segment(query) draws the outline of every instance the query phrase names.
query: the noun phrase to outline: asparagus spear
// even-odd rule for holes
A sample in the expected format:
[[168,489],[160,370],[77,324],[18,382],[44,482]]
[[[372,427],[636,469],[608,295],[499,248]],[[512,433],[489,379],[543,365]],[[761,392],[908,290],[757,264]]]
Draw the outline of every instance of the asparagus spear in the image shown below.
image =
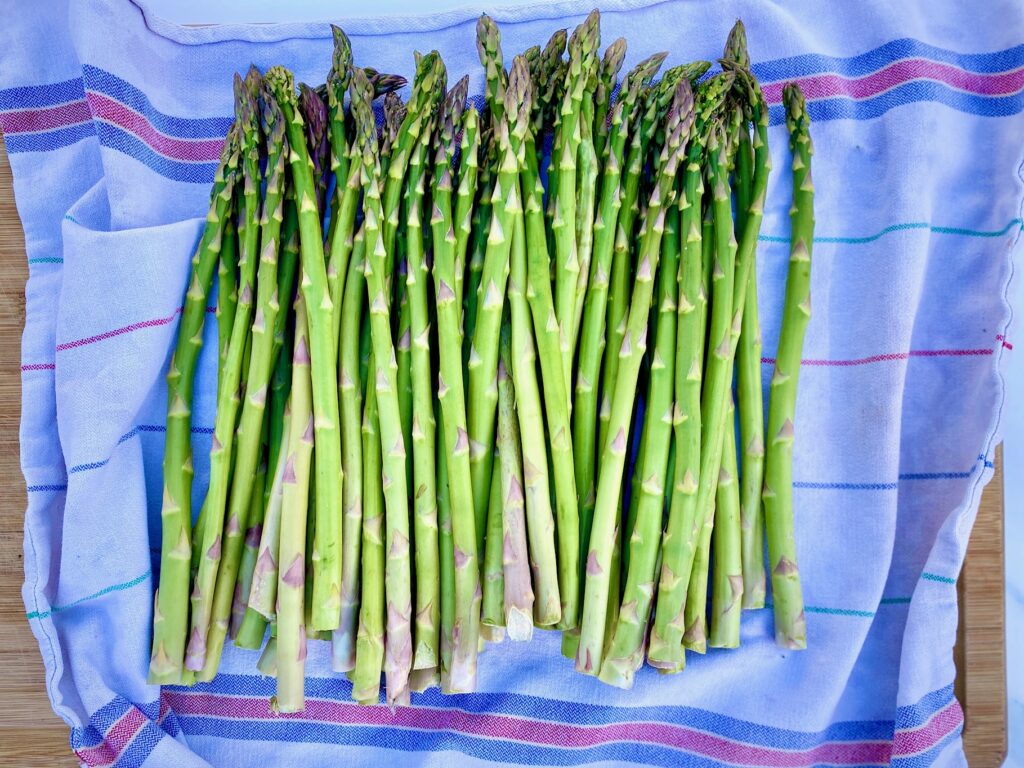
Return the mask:
[[632,686],[634,672],[643,661],[645,631],[650,617],[655,589],[655,565],[660,549],[662,517],[672,430],[678,411],[674,403],[674,391],[679,250],[678,212],[674,207],[666,206],[666,220],[658,282],[656,337],[645,408],[644,444],[638,461],[640,482],[636,489],[637,495],[635,520],[625,539],[630,558],[622,557],[626,581],[612,640],[600,671],[602,681],[625,688]]
[[[461,307],[463,300],[463,285],[466,268],[466,256],[472,229],[474,214],[474,203],[477,190],[479,167],[478,157],[480,140],[478,117],[477,111],[472,109],[462,112],[462,134],[459,165],[458,185],[454,215],[455,233],[456,238],[454,259],[456,304]],[[482,268],[482,259],[478,265]]]
[[[276,319],[279,312],[277,264],[284,207],[285,161],[286,148],[282,115],[271,94],[263,92],[261,102],[262,129],[267,141],[266,189],[260,226],[260,249],[256,283],[255,307],[250,333],[251,346],[245,395],[235,439],[236,452],[220,563],[213,602],[212,620],[206,641],[206,660],[198,680],[210,680],[216,674],[224,644],[248,525],[248,514],[253,494],[252,477],[259,464],[268,390],[274,362],[272,356]],[[257,499],[262,510],[262,490]]]
[[513,148],[522,159],[519,170],[525,213],[525,240],[527,255],[527,297],[532,315],[541,370],[557,514],[559,591],[562,604],[559,628],[570,629],[576,626],[579,598],[579,524],[570,417],[561,357],[561,347],[549,275],[550,264],[544,227],[543,189],[534,161],[536,157],[532,138],[527,127],[529,90],[527,66],[524,59],[516,57],[510,78],[509,92],[522,93],[519,112],[512,135],[516,143]]
[[455,576],[454,549],[452,533],[452,512],[449,494],[448,461],[448,449],[445,443],[445,428],[441,406],[438,402],[435,406],[437,425],[437,433],[440,437],[436,446],[438,524],[440,605],[439,622],[440,626],[439,651],[439,681],[443,691],[450,690],[450,675],[452,656],[452,631],[455,619]]
[[381,484],[382,446],[378,430],[378,411],[376,387],[367,382],[363,423],[362,464],[363,468],[362,545],[361,599],[355,661],[352,677],[352,697],[357,703],[378,704],[385,643],[385,553],[382,533],[384,512],[383,488]]
[[153,638],[149,679],[152,684],[180,683],[188,628],[188,596],[191,560],[191,490],[193,474],[191,454],[191,405],[195,370],[201,346],[207,299],[231,217],[239,158],[240,129],[236,124],[229,131],[215,177],[203,233],[192,260],[191,273],[174,350],[167,375],[168,409],[164,463],[164,491],[161,515],[162,532],[160,585],[154,599]]
[[[273,616],[276,596],[276,567],[280,506],[280,497],[276,503],[276,519],[267,519],[271,514],[272,479],[265,483],[262,505],[255,516],[250,515],[247,545],[240,568],[242,574],[252,574],[254,583],[259,580],[258,565],[265,543],[273,548],[274,566],[263,578],[272,585],[263,611],[256,611],[248,604],[234,643],[240,648],[255,649],[262,644],[267,624],[267,616]],[[280,464],[279,459],[287,439],[285,413],[291,385],[291,368],[294,326],[292,313],[279,310],[275,319],[271,357],[274,362],[274,371],[271,379],[268,434],[268,449],[267,466],[271,472]],[[281,230],[281,247],[278,266],[278,307],[292,307],[295,291],[294,282],[298,259],[298,235],[297,212],[293,188],[286,183],[284,218]],[[259,539],[254,554],[248,546],[249,539]],[[266,524],[271,530],[265,534],[263,529]]]
[[232,640],[236,640],[244,619],[251,587],[254,569],[247,566],[247,562],[255,562],[262,533],[262,523],[255,527],[251,523],[257,517],[262,518],[264,510],[264,491],[267,484],[267,466],[266,445],[268,426],[268,418],[264,418],[263,433],[260,441],[259,462],[252,481],[253,485],[246,519],[248,524],[232,603],[229,634]]
[[307,149],[312,165],[318,213],[323,216],[326,204],[327,177],[330,149],[328,137],[328,117],[327,108],[316,91],[304,83],[299,83],[299,106],[304,122],[307,140]]
[[735,410],[730,392],[726,416],[725,431],[714,516],[713,541],[713,553],[715,568],[712,580],[712,609],[708,644],[713,647],[735,648],[739,646],[740,616],[743,588],[742,565],[740,546],[740,519],[738,477],[735,431]]
[[[591,69],[594,65],[600,40],[599,13],[594,9],[574,32],[569,41],[569,66],[565,93],[562,100],[556,150],[557,160],[558,186],[553,198],[552,230],[555,243],[555,309],[557,322],[560,332],[561,360],[567,394],[572,387],[571,372],[573,357],[571,346],[576,313],[575,305],[580,269],[576,222],[577,204],[577,172],[581,140],[580,119],[584,92]],[[591,188],[582,192],[582,197],[585,202],[593,198],[592,179],[585,179]]]
[[[511,217],[508,207],[519,204],[515,183],[516,165],[514,153],[510,143],[508,123],[497,123],[498,152],[501,159],[492,200],[492,215],[482,270],[477,305],[477,314],[468,363],[468,414],[471,475],[473,487],[473,500],[476,517],[478,551],[482,549],[492,467],[492,448],[494,441],[497,401],[496,380],[499,334],[509,267]],[[522,101],[521,90],[513,91],[510,87],[506,93],[511,95],[512,100],[507,107],[510,116],[519,112]]]
[[431,333],[427,284],[430,277],[424,254],[424,240],[422,217],[427,151],[432,137],[430,130],[424,130],[410,160],[407,194],[407,256],[408,260],[407,291],[411,315],[413,400],[412,441],[414,480],[414,525],[416,592],[415,649],[413,669],[419,670],[436,668],[439,662],[439,613],[440,609],[436,480],[436,440],[431,368]]
[[352,148],[344,108],[344,97],[351,77],[352,57],[350,43],[342,29],[332,25],[334,41],[333,65],[326,84],[329,128],[331,169],[336,179],[326,246],[328,258],[327,275],[330,297],[335,310],[332,316],[334,337],[340,341],[342,301],[354,239],[355,219],[361,187],[360,163],[352,161]]
[[338,383],[341,424],[343,470],[347,478],[343,498],[343,538],[340,624],[332,636],[332,666],[335,671],[343,672],[352,670],[356,663],[356,650],[360,597],[360,554],[363,535],[363,403],[362,390],[364,378],[360,370],[360,337],[365,296],[365,231],[361,226],[354,239],[352,266],[348,273],[341,307],[340,346]]
[[468,377],[468,362],[475,327],[479,289],[491,218],[491,201],[494,191],[497,170],[491,121],[485,119],[480,130],[480,143],[478,149],[478,162],[482,163],[479,175],[476,206],[473,214],[471,251],[466,270],[468,284],[461,292],[456,289],[456,296],[462,309],[462,331],[464,376]]
[[357,70],[351,84],[352,107],[367,185],[364,196],[364,221],[366,244],[366,278],[375,369],[372,373],[378,404],[378,418],[381,443],[386,539],[385,590],[387,605],[387,620],[384,664],[388,702],[392,704],[405,700],[408,695],[408,676],[412,666],[410,540],[406,470],[406,449],[401,425],[397,387],[397,366],[392,336],[386,272],[387,253],[384,243],[380,163],[375,138],[376,130],[369,98],[369,85]]
[[615,514],[620,494],[627,444],[626,434],[634,404],[636,382],[646,346],[647,323],[658,265],[667,209],[674,204],[676,171],[694,121],[693,95],[687,80],[681,80],[675,93],[667,127],[668,140],[660,158],[658,180],[648,202],[640,249],[640,255],[624,340],[619,353],[621,361],[617,376],[609,426],[610,440],[603,450],[592,533],[587,558],[583,613],[576,662],[577,671],[597,675],[602,665],[612,549],[612,544],[617,535]]
[[305,293],[300,293],[295,305],[296,325],[292,372],[291,413],[287,451],[282,479],[282,504],[279,549],[279,573],[277,591],[277,694],[271,706],[280,712],[298,712],[304,709],[304,678],[306,654],[305,585],[306,514],[310,493],[309,488],[314,440],[315,405],[311,385],[311,359]]
[[[545,443],[544,425],[540,394],[536,376],[536,357],[529,309],[524,292],[527,282],[527,260],[524,216],[521,210],[514,219],[510,274],[508,288],[511,321],[510,338],[511,373],[514,392],[522,461],[530,561],[536,598],[533,613],[535,625],[543,627],[555,625],[561,620],[561,603],[559,589],[559,572],[555,547],[555,527],[549,492],[549,469],[547,452],[536,449]],[[520,162],[526,161],[524,144],[521,148]]]
[[[237,283],[238,279],[238,237],[236,216],[233,214],[228,216],[224,223],[219,262],[217,266],[218,282],[216,317],[218,325],[218,372],[223,370],[227,355],[238,297]],[[222,377],[218,376],[218,386]]]
[[792,455],[797,385],[804,337],[810,314],[810,264],[814,225],[814,193],[811,171],[812,144],[809,133],[809,121],[803,95],[798,85],[788,84],[783,93],[792,155],[794,202],[791,212],[792,231],[789,268],[776,363],[771,382],[767,433],[768,439],[765,461],[764,505],[774,608],[776,643],[790,649],[806,648],[806,627],[801,586],[796,558],[792,501]]
[[[501,633],[494,630],[504,630],[504,576],[502,548],[503,512],[503,499],[501,483],[500,462],[494,461],[492,465],[492,477],[490,485],[486,527],[482,588],[481,617],[482,635],[485,627],[492,633],[491,640],[496,643]],[[499,360],[499,373],[501,365]]]
[[[267,508],[251,587],[247,603],[247,622],[243,619],[243,629],[235,643],[246,648],[257,648],[262,641],[263,633],[256,634],[257,625],[253,625],[248,616],[254,613],[267,620],[276,617],[277,587],[279,568],[279,553],[285,469],[288,455],[287,446],[291,421],[290,405],[287,405],[282,424],[285,443],[278,455],[271,483],[271,494]],[[253,636],[246,638],[246,632],[251,632]],[[292,359],[293,355],[288,353],[287,358]]]
[[229,477],[236,418],[241,397],[240,388],[244,354],[249,335],[257,260],[260,173],[258,164],[259,128],[256,110],[256,92],[259,86],[259,75],[251,70],[245,81],[236,77],[235,89],[238,114],[236,118],[242,127],[241,152],[243,168],[243,208],[239,234],[241,245],[239,295],[228,353],[219,390],[215,429],[210,458],[210,479],[203,516],[202,552],[191,599],[192,607],[191,627],[184,668],[193,671],[202,670],[207,654],[207,637],[213,613],[217,575],[221,560],[223,524],[228,494]]
[[[505,324],[502,328],[500,357],[498,373],[499,407],[498,441],[501,475],[500,490],[502,530],[500,534],[504,595],[504,621],[511,641],[530,640],[533,628],[534,600],[529,563],[520,435],[515,406],[515,390],[509,372],[511,365],[511,325]],[[513,235],[513,250],[523,239],[521,220],[518,216]],[[548,552],[554,557],[553,542]],[[557,608],[557,597],[552,604]]]
[[[434,254],[433,270],[438,329],[439,372],[438,377],[438,398],[443,419],[442,437],[446,453],[447,498],[450,503],[454,605],[451,627],[451,657],[445,681],[444,654],[442,654],[442,682],[452,692],[467,692],[475,689],[477,645],[479,634],[480,575],[474,508],[466,501],[473,498],[461,349],[460,305],[455,300],[454,246],[455,238],[452,216],[452,186],[448,147],[449,136],[453,141],[454,112],[465,100],[451,94],[445,100],[441,135],[434,166],[431,225]],[[441,555],[446,557],[447,546],[441,546]],[[456,95],[465,86],[455,85]]]
[[290,148],[289,159],[298,202],[302,277],[301,286],[308,313],[315,423],[319,446],[316,464],[316,536],[313,555],[314,579],[313,630],[329,630],[338,626],[340,610],[342,489],[343,485],[338,417],[337,371],[333,330],[333,310],[328,289],[319,212],[315,204],[315,186],[312,163],[305,145],[302,116],[297,109],[291,73],[281,67],[273,67],[266,73],[266,79],[280,106],[285,120]]
[[623,64],[628,44],[624,38],[618,38],[606,48],[601,64],[595,97],[594,134],[594,142],[596,155],[600,158],[604,156],[604,149],[609,137],[609,114],[612,108],[611,101],[619,72]]

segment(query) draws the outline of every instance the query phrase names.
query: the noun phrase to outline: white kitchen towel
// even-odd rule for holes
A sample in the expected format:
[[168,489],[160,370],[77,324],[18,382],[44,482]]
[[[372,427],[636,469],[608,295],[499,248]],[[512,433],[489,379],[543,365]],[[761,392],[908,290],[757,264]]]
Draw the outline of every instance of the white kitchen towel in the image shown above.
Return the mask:
[[[414,695],[412,708],[359,707],[349,702],[350,684],[329,671],[327,647],[311,644],[306,713],[276,716],[267,707],[274,683],[255,674],[255,654],[229,648],[216,681],[189,689],[147,685],[152,596],[157,577],[166,366],[221,141],[230,122],[232,72],[285,63],[305,82],[320,83],[328,70],[332,42],[325,23],[183,28],[162,21],[131,0],[36,0],[7,14],[0,35],[0,118],[25,231],[29,266],[23,351],[22,461],[29,497],[25,536],[25,608],[45,661],[47,690],[86,766],[254,766],[514,764],[962,765],[961,712],[952,692],[957,577],[982,488],[990,476],[1004,389],[1000,364],[1011,351],[1008,288],[1021,236],[1024,85],[1024,8],[1011,0],[968,5],[952,0],[823,4],[809,0],[610,0],[601,4],[603,40],[628,37],[627,66],[660,49],[674,62],[716,58],[736,16],[746,23],[756,72],[772,105],[772,165],[758,267],[766,372],[776,345],[788,253],[789,159],[779,100],[784,82],[801,81],[814,123],[817,226],[813,271],[813,308],[798,401],[795,467],[798,546],[808,612],[808,651],[794,654],[774,646],[769,609],[744,614],[741,649],[692,657],[684,674],[665,678],[646,668],[628,693],[574,673],[552,633],[486,650],[477,695]],[[475,94],[484,83],[472,35],[478,9],[436,15],[345,21],[358,62],[412,77],[412,50],[440,50],[452,79],[469,72]],[[500,26],[508,55],[579,22],[592,5],[572,0],[517,9],[488,8]],[[201,359],[194,416],[196,510],[205,487],[216,374],[209,343]]]

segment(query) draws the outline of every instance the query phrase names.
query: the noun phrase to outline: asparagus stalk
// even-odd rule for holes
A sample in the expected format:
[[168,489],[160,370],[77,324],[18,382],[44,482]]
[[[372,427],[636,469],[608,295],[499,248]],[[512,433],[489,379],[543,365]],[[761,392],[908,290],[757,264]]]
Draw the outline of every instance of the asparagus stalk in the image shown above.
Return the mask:
[[439,663],[439,623],[440,599],[436,475],[436,440],[431,363],[431,330],[427,284],[430,277],[424,254],[424,239],[422,213],[425,184],[425,166],[431,135],[431,130],[424,130],[410,160],[407,194],[407,293],[411,315],[413,410],[412,428],[415,564],[416,590],[415,650],[412,669],[420,670],[436,668]]
[[[276,617],[277,588],[279,561],[280,534],[282,518],[284,479],[288,454],[287,443],[291,422],[290,405],[287,405],[283,420],[283,434],[285,443],[278,455],[271,484],[271,494],[267,508],[251,587],[247,604],[247,619],[250,614],[255,613],[267,620]],[[243,629],[235,643],[246,648],[257,648],[264,638],[261,631],[257,639],[255,631],[259,627],[250,620],[243,622]],[[252,632],[252,637],[246,638],[246,632]]]
[[448,462],[448,451],[445,441],[445,429],[442,410],[439,403],[435,405],[437,425],[437,434],[442,438],[437,441],[437,486],[440,602],[439,673],[439,681],[443,691],[450,690],[450,675],[452,656],[452,631],[455,619],[455,574],[454,551],[452,532],[452,511],[449,493]]
[[500,31],[492,19],[483,13],[477,22],[476,33],[477,49],[481,63],[485,70],[486,92],[486,100],[490,111],[492,124],[496,132],[501,125],[505,123],[505,90],[507,78],[504,68]]
[[[477,190],[479,170],[479,161],[478,157],[480,141],[479,120],[477,111],[472,109],[462,112],[462,134],[459,165],[458,185],[454,215],[456,241],[454,259],[456,304],[461,307],[463,302],[463,288],[467,251],[471,235],[474,215],[474,202]],[[478,264],[482,270],[482,259]]]
[[[499,334],[509,268],[511,221],[509,207],[519,205],[515,180],[517,167],[509,136],[509,125],[503,122],[497,125],[497,137],[500,162],[495,189],[492,198],[492,215],[482,270],[477,305],[477,314],[468,363],[468,414],[471,474],[473,486],[473,500],[476,517],[478,551],[482,550],[491,476],[497,402],[497,367]],[[507,92],[513,99],[507,107],[510,116],[520,111],[522,89],[515,91],[510,87]]]
[[[504,629],[504,577],[502,545],[503,525],[503,501],[500,462],[493,462],[486,526],[482,589],[482,628],[487,627],[489,631]],[[499,360],[499,373],[501,365]]]
[[315,406],[311,378],[311,359],[305,293],[300,293],[295,305],[296,325],[292,372],[291,413],[287,451],[282,479],[282,504],[279,549],[279,571],[277,591],[277,695],[271,706],[280,712],[298,712],[304,710],[304,678],[306,654],[305,583],[306,520],[314,439]]
[[543,208],[543,189],[534,161],[536,156],[527,126],[529,88],[527,67],[524,59],[516,57],[510,79],[509,91],[523,94],[513,136],[517,143],[513,148],[521,159],[519,170],[525,211],[525,230],[527,257],[527,297],[532,315],[541,370],[555,493],[558,539],[559,594],[562,604],[559,628],[570,629],[576,626],[579,598],[579,523],[572,443],[572,434],[559,331],[549,276],[550,263],[547,249]]
[[679,230],[677,209],[667,206],[658,283],[658,312],[655,344],[645,407],[645,425],[639,470],[635,521],[627,535],[628,561],[623,551],[623,569],[626,574],[626,581],[612,640],[600,671],[602,681],[625,688],[631,687],[634,673],[643,661],[645,631],[650,617],[655,589],[655,566],[659,552],[669,454],[673,426],[679,413],[674,401],[674,389],[678,300]]
[[307,149],[312,166],[318,214],[322,217],[325,211],[327,186],[327,172],[330,150],[328,135],[328,118],[327,107],[316,91],[303,83],[299,83],[299,109],[302,114],[307,140]]
[[[505,365],[511,375],[517,423],[508,427],[516,426],[520,441],[515,448],[521,451],[528,545],[535,597],[533,608],[533,623],[542,628],[557,624],[561,618],[561,604],[559,588],[559,571],[555,546],[555,527],[549,490],[550,477],[547,451],[537,449],[545,443],[544,421],[536,371],[536,357],[529,307],[524,293],[528,280],[525,222],[522,210],[514,215],[508,294],[511,324],[509,335],[511,362]],[[499,442],[505,437],[501,421],[502,383],[499,377]],[[526,143],[520,146],[519,163],[528,163]],[[511,504],[506,491],[505,514],[514,515],[514,498]],[[513,625],[509,623],[510,635],[513,635]]]
[[385,553],[383,536],[384,500],[381,482],[382,447],[378,429],[378,412],[376,387],[368,383],[366,389],[363,431],[362,457],[364,493],[362,511],[362,586],[355,663],[352,675],[352,698],[360,704],[378,704],[385,643]]
[[[450,137],[454,141],[454,131],[447,126],[454,125],[453,112],[465,100],[451,94],[445,100],[441,137],[435,158],[431,224],[434,259],[433,271],[438,330],[438,398],[443,419],[442,437],[446,453],[446,471],[451,533],[454,606],[451,627],[451,659],[447,667],[447,680],[442,656],[442,681],[450,692],[467,692],[475,689],[477,648],[479,633],[480,576],[475,515],[474,508],[465,501],[473,498],[461,347],[460,305],[455,300],[454,286],[455,282],[454,257],[455,237],[452,216],[452,191],[451,170],[446,147]],[[441,556],[447,557],[446,532],[442,524]],[[455,85],[456,95],[465,86]],[[449,631],[442,634],[447,639]]]
[[191,406],[195,372],[206,314],[206,303],[231,219],[239,158],[239,127],[233,126],[229,131],[216,173],[203,233],[192,260],[191,273],[174,350],[167,375],[168,409],[164,464],[164,491],[161,518],[162,531],[160,584],[154,599],[152,652],[148,680],[154,684],[180,683],[189,624],[188,597],[191,562],[191,490],[193,474],[191,451]]
[[253,487],[250,496],[249,509],[246,515],[248,525],[232,603],[229,634],[232,640],[237,639],[245,615],[253,578],[254,567],[250,567],[248,563],[255,563],[262,534],[262,522],[253,527],[252,521],[257,518],[263,519],[264,508],[263,504],[267,470],[266,441],[269,420],[265,418],[259,452],[259,462],[253,478]]
[[[227,355],[238,297],[237,283],[238,279],[238,238],[236,215],[229,215],[224,224],[220,253],[220,259],[217,266],[218,282],[216,317],[218,325],[218,371],[223,370]],[[217,379],[219,385],[221,377]]]
[[344,98],[351,76],[352,58],[350,42],[342,29],[332,25],[334,41],[333,65],[326,85],[328,109],[331,169],[336,180],[326,247],[328,256],[327,275],[330,296],[335,311],[332,317],[334,337],[340,341],[341,310],[344,288],[354,240],[355,217],[361,190],[361,176],[359,164],[351,159],[352,148],[344,108]]
[[735,431],[735,410],[730,392],[726,419],[724,440],[714,516],[713,541],[713,555],[715,566],[712,582],[712,609],[708,644],[713,647],[735,648],[739,646],[740,616],[742,601],[743,584],[740,533],[740,506]]
[[[554,236],[556,261],[555,274],[555,307],[557,324],[560,330],[561,358],[566,393],[570,392],[573,357],[571,345],[576,314],[575,305],[578,281],[581,272],[577,239],[577,172],[581,142],[580,118],[584,93],[600,42],[599,13],[594,9],[574,32],[569,41],[569,66],[565,93],[562,100],[556,150],[557,160],[558,186],[553,198],[552,232]],[[587,189],[583,189],[581,196],[584,202],[592,202],[593,196],[592,179],[585,178]]]
[[352,107],[367,185],[364,195],[364,221],[366,244],[366,279],[370,312],[369,318],[375,366],[373,374],[378,406],[378,417],[382,456],[382,477],[385,505],[385,535],[386,541],[385,586],[387,620],[384,667],[388,702],[392,704],[405,700],[408,695],[408,677],[412,666],[410,540],[406,470],[406,449],[401,425],[397,384],[397,365],[392,337],[386,273],[387,253],[384,243],[380,163],[375,140],[376,129],[369,99],[369,85],[357,70],[354,74],[351,89]]
[[333,310],[328,289],[319,213],[315,203],[315,186],[312,166],[303,136],[303,117],[297,109],[291,73],[280,67],[272,67],[265,76],[281,108],[285,120],[290,148],[289,159],[298,202],[302,278],[301,287],[308,310],[315,425],[319,446],[316,464],[316,536],[313,555],[314,599],[311,629],[328,630],[337,627],[340,613],[342,480],[335,343],[333,335]]
[[[252,477],[259,464],[268,391],[274,362],[272,356],[276,319],[279,312],[277,264],[284,211],[285,162],[286,147],[282,115],[271,94],[263,92],[261,102],[262,129],[267,141],[266,188],[260,225],[259,262],[256,278],[255,308],[250,331],[250,353],[244,400],[235,439],[236,452],[219,568],[214,596],[212,620],[206,643],[206,660],[198,680],[210,680],[216,674],[227,633],[233,599],[248,527],[248,515],[254,491]],[[262,490],[257,499],[262,514]]]
[[809,133],[809,120],[802,92],[797,84],[788,84],[783,92],[792,156],[794,202],[791,212],[792,231],[789,268],[776,363],[771,382],[767,433],[768,439],[765,461],[764,505],[774,608],[776,642],[785,648],[802,649],[806,647],[806,626],[801,585],[796,557],[792,501],[792,457],[797,384],[804,337],[810,314],[810,264],[814,225],[814,191],[811,173],[812,144]]
[[[515,406],[515,391],[509,372],[511,365],[511,326],[505,323],[502,328],[500,357],[498,373],[499,409],[498,444],[501,474],[500,489],[500,505],[502,528],[499,537],[503,570],[503,585],[504,621],[510,640],[517,641],[529,640],[533,634],[534,592],[531,584],[525,511],[520,434]],[[523,241],[522,223],[518,216],[513,234],[513,248]],[[554,558],[553,543],[549,551]],[[552,604],[557,607],[557,598]]]
[[341,597],[341,610],[339,624],[332,637],[332,666],[335,671],[343,672],[352,670],[356,662],[356,634],[358,630],[360,578],[360,553],[363,534],[363,478],[362,461],[363,379],[360,369],[360,334],[365,296],[365,244],[363,227],[355,235],[351,268],[348,273],[341,310],[340,335],[345,341],[339,345],[339,407],[341,422],[343,470],[347,478],[343,498],[343,538]]
[[619,352],[620,360],[609,424],[610,440],[603,450],[591,538],[587,559],[583,614],[576,663],[577,670],[587,674],[599,674],[604,656],[605,622],[608,608],[610,571],[613,543],[617,535],[615,513],[618,506],[627,447],[627,432],[634,402],[636,382],[646,347],[647,323],[658,265],[667,209],[674,204],[676,171],[694,121],[693,95],[687,80],[680,80],[667,119],[668,140],[660,158],[658,180],[648,202],[640,249],[640,256],[623,344]]
[[[490,120],[485,120],[480,131],[479,161],[482,165],[479,176],[477,199],[473,215],[471,254],[465,270],[468,278],[468,283],[462,291],[460,304],[462,308],[462,331],[464,376],[468,377],[468,362],[475,327],[479,289],[491,218],[491,201],[494,191],[496,177],[495,156],[492,127]],[[456,291],[456,299],[461,297]]]
[[624,38],[618,38],[606,48],[600,67],[599,77],[595,94],[594,139],[595,150],[597,157],[604,157],[604,150],[609,138],[609,114],[612,108],[611,102],[614,89],[617,83],[618,74],[623,64],[628,44]]
[[243,168],[243,204],[240,234],[241,255],[238,304],[235,313],[231,339],[219,391],[215,428],[210,457],[210,479],[203,516],[202,551],[191,599],[192,607],[191,626],[184,667],[192,671],[202,670],[207,654],[207,637],[213,613],[217,575],[221,560],[223,527],[237,412],[241,398],[240,387],[245,349],[249,338],[257,260],[260,173],[258,161],[259,147],[259,128],[256,110],[256,92],[259,87],[259,75],[251,70],[245,81],[236,77],[235,88],[238,115],[237,119],[241,126],[241,153]]

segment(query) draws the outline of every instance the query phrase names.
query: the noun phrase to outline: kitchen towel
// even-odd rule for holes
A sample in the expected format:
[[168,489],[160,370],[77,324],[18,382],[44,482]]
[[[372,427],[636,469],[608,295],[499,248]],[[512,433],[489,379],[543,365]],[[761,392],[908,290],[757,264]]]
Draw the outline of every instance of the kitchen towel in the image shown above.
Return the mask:
[[[532,643],[491,646],[481,660],[478,694],[458,696],[414,695],[412,708],[360,707],[350,702],[348,681],[330,673],[326,644],[311,643],[305,713],[279,717],[267,708],[274,682],[255,674],[255,653],[229,649],[214,682],[189,688],[147,685],[152,599],[158,573],[166,365],[219,150],[231,116],[231,74],[285,63],[305,82],[321,83],[328,69],[332,42],[326,23],[179,28],[129,0],[36,0],[8,13],[0,35],[0,124],[11,163],[29,263],[22,359],[21,457],[27,486],[24,601],[46,665],[46,685],[55,710],[71,727],[71,745],[85,766],[165,766],[475,765],[962,765],[962,713],[953,694],[957,577],[983,486],[990,477],[1004,395],[1002,363],[1011,352],[1009,289],[1022,232],[1024,104],[1024,8],[1011,0],[966,5],[952,0],[823,4],[809,0],[609,0],[601,4],[603,41],[628,38],[627,66],[658,50],[670,51],[670,62],[716,58],[735,17],[746,23],[754,66],[771,107],[773,164],[757,265],[767,374],[776,348],[788,254],[789,158],[779,98],[785,81],[802,83],[813,119],[817,220],[810,322],[798,403],[795,475],[798,545],[807,605],[809,648],[795,654],[773,644],[771,609],[744,613],[741,649],[690,657],[686,673],[666,678],[644,668],[628,693],[576,674],[558,652],[558,635],[541,631]],[[514,9],[487,8],[399,18],[338,20],[351,36],[357,62],[412,77],[412,50],[439,49],[453,78],[469,72],[473,94],[484,85],[472,35],[479,10],[493,13],[508,56],[582,20],[592,2],[572,0]],[[215,327],[209,322],[194,407],[195,510],[205,489],[213,416]]]

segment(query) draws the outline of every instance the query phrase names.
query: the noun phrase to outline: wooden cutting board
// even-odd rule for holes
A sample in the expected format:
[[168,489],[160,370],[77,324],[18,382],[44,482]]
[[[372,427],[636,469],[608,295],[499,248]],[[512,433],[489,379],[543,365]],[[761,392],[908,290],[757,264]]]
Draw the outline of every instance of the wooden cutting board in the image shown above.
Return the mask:
[[[24,287],[27,276],[23,234],[13,198],[11,173],[5,150],[0,143],[0,496],[5,514],[0,515],[0,671],[0,765],[24,768],[71,768],[79,765],[69,748],[69,729],[54,714],[43,688],[44,673],[38,647],[27,622],[20,591],[24,576],[22,545],[26,493],[19,460],[20,384],[20,346],[24,320]],[[970,765],[980,768],[1000,766],[1006,751],[1006,724],[1002,477],[1000,454],[996,462],[996,477],[985,489],[960,583],[962,621],[956,657],[958,670],[957,691],[966,713],[965,746]]]

